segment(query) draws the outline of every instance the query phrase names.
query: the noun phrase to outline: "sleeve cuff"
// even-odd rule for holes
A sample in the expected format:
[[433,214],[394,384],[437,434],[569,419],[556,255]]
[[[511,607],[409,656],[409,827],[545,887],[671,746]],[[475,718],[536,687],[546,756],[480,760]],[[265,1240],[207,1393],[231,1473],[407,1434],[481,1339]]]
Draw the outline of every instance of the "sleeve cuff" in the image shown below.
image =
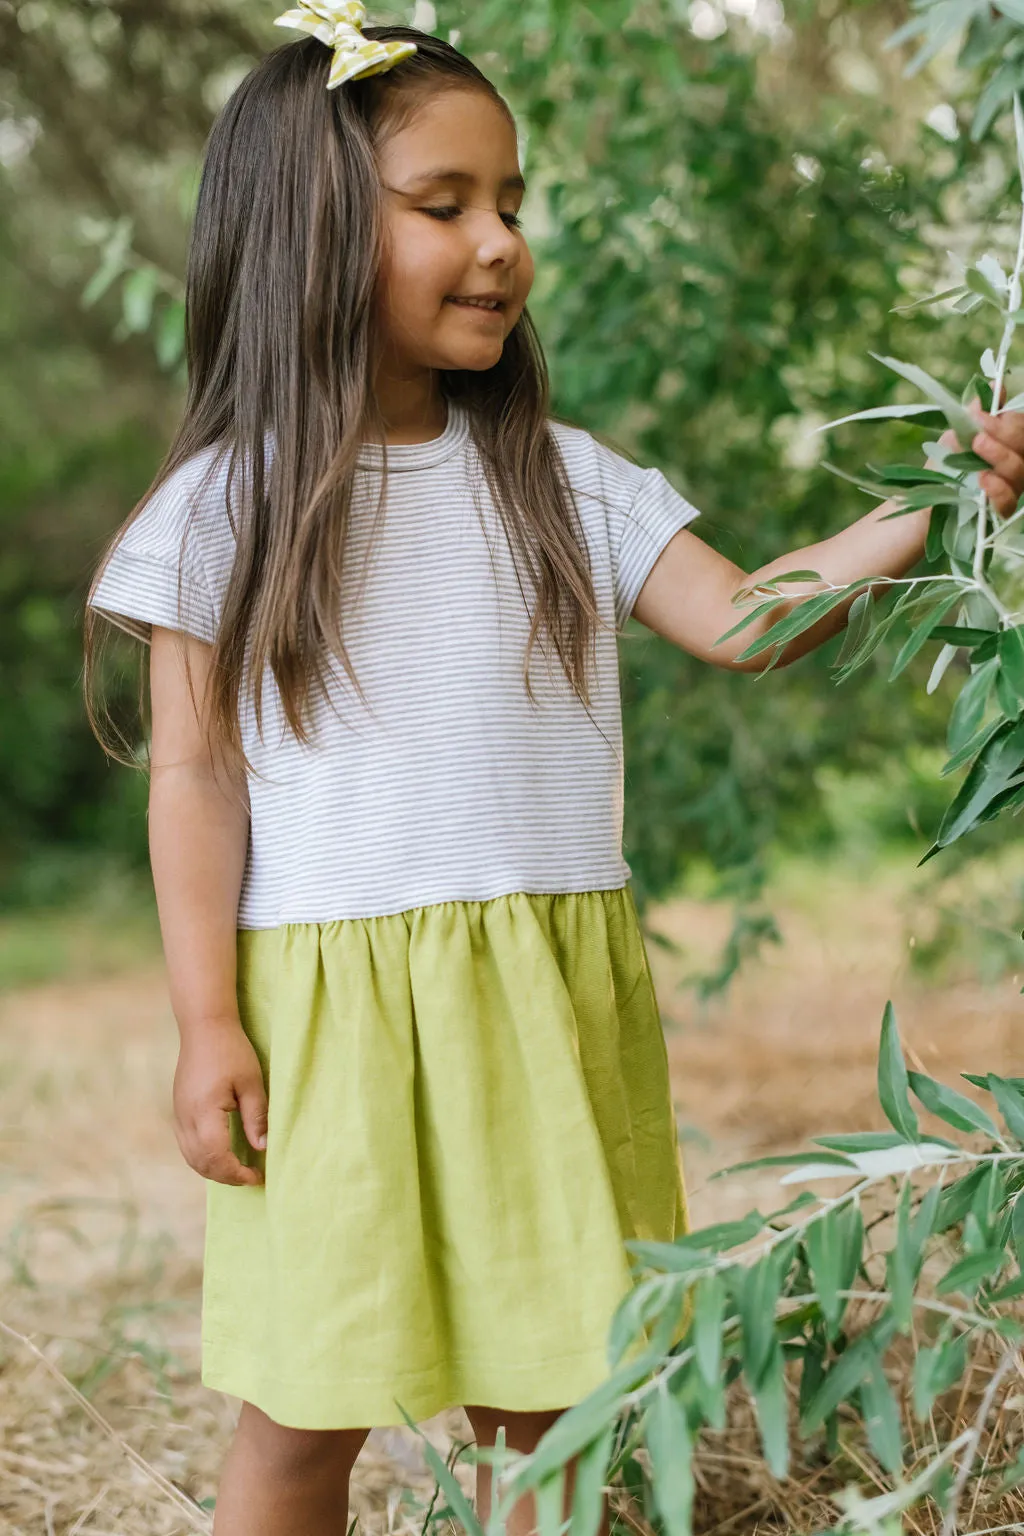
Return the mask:
[[209,594],[200,582],[182,579],[180,583],[177,568],[121,548],[115,551],[97,586],[88,599],[88,605],[137,639],[149,644],[153,625],[185,632],[211,644],[216,636],[216,623]]
[[616,610],[617,630],[623,630],[646,580],[658,558],[673,536],[700,516],[698,510],[675,490],[660,471],[653,470],[648,472],[628,514],[619,552]]

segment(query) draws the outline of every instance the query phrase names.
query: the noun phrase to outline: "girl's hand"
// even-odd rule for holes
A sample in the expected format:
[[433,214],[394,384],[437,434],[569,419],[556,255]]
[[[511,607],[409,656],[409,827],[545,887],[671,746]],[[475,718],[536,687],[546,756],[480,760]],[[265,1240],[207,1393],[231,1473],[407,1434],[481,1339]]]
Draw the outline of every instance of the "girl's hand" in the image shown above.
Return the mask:
[[239,1110],[247,1141],[261,1151],[266,1145],[268,1106],[262,1070],[255,1050],[237,1019],[208,1023],[183,1035],[173,1088],[174,1123],[177,1140],[186,1162],[204,1178],[230,1185],[263,1184],[262,1170],[244,1165],[232,1149],[229,1114]]
[[978,419],[979,430],[969,447],[993,466],[992,471],[980,474],[979,481],[992,506],[1001,517],[1009,517],[1016,511],[1018,502],[1024,491],[1024,412],[1010,411],[993,415],[983,412],[976,404],[970,412]]

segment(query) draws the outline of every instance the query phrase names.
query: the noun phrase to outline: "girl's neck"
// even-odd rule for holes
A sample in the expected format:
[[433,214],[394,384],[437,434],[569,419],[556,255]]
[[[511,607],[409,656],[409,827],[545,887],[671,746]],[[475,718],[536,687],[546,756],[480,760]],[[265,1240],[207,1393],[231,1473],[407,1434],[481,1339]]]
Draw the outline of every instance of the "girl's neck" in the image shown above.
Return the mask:
[[378,407],[385,423],[385,440],[388,445],[417,444],[437,438],[444,432],[447,421],[447,408],[440,391],[437,373],[413,378],[388,377],[381,371],[376,378],[375,393]]

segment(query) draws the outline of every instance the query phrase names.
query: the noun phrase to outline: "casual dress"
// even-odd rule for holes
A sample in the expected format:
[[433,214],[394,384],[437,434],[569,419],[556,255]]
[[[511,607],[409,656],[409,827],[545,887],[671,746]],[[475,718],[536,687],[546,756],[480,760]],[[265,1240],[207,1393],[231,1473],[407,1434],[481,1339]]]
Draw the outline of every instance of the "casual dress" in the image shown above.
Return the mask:
[[[670,1240],[685,1228],[685,1204],[661,1024],[622,849],[622,734],[615,633],[598,632],[589,709],[573,693],[556,658],[534,652],[531,704],[521,676],[530,615],[465,411],[453,405],[439,439],[386,449],[386,495],[381,503],[382,449],[362,448],[340,596],[345,642],[363,697],[333,661],[328,698],[317,705],[314,740],[302,745],[287,729],[272,678],[263,682],[263,734],[246,703],[241,726],[250,765],[251,836],[238,913],[239,1016],[263,1066],[269,1099],[268,1148],[253,1152],[232,1116],[236,1151],[266,1171],[262,1187],[209,1184],[203,1304],[203,1380],[298,1428],[340,1428],[394,1423],[467,1402],[518,1411],[568,1407],[605,1376],[607,1325],[631,1278],[623,1238]],[[213,640],[232,564],[236,517],[225,508],[226,456],[210,450],[185,465],[157,492],[120,542],[91,601],[141,639],[157,624]],[[585,532],[599,611],[620,630],[659,552],[697,514],[658,471],[640,469],[578,430],[552,423]]]

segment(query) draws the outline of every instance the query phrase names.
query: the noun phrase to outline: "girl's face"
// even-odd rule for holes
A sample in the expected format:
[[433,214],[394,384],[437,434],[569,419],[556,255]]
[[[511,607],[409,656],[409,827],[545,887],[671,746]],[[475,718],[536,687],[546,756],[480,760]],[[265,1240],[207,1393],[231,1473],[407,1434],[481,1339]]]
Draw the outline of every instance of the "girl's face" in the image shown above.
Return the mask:
[[533,280],[533,261],[517,221],[524,192],[514,127],[499,106],[480,90],[446,90],[429,98],[402,129],[386,139],[379,152],[380,175],[385,188],[387,253],[382,278],[386,371],[408,377],[424,370],[483,370],[494,366],[524,306]]

